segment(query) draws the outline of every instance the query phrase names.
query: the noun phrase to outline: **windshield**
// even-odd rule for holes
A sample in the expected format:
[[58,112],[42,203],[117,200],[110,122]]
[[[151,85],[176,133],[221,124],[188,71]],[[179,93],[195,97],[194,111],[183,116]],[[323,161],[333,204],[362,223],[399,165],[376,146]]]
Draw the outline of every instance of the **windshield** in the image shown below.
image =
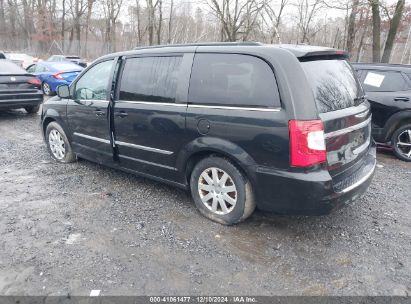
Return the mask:
[[346,60],[317,60],[313,61],[306,61],[301,63],[313,91],[319,113],[323,113],[338,110],[359,105],[363,100],[363,93],[354,72],[349,64]]

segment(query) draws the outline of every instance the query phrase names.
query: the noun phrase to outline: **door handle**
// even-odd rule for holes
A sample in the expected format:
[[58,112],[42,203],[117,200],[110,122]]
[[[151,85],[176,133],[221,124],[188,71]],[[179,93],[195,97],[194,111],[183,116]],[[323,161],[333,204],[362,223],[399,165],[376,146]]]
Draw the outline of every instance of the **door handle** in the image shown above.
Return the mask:
[[395,101],[399,101],[408,102],[409,100],[409,98],[407,97],[395,97],[394,99]]
[[121,112],[118,112],[114,115],[121,118],[123,118],[129,116],[127,115],[129,114],[123,111],[119,111]]
[[95,111],[94,109],[94,113],[97,115],[95,116],[104,116],[105,114],[105,112],[104,111],[100,109],[96,109]]

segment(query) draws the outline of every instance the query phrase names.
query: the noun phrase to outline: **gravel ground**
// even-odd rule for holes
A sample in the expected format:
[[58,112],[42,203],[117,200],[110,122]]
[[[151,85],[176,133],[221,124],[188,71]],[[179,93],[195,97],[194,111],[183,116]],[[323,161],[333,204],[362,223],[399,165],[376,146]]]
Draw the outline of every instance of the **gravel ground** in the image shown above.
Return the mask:
[[355,204],[328,216],[318,217],[290,217],[256,212],[247,222],[231,227],[226,227],[207,220],[198,213],[188,193],[162,184],[110,169],[85,161],[65,165],[55,163],[47,153],[40,132],[38,115],[28,115],[21,111],[0,112],[0,295],[89,295],[91,290],[101,290],[101,295],[236,295],[240,294],[257,295],[411,295],[411,289],[411,182],[411,163],[400,162],[391,153],[379,153],[377,173],[367,194]]

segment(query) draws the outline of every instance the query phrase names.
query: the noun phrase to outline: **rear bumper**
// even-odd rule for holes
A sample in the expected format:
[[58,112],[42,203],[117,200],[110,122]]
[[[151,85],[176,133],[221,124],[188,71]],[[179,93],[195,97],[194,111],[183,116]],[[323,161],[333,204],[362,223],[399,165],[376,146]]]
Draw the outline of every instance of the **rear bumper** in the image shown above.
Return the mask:
[[270,170],[257,167],[256,174],[255,190],[257,198],[257,207],[262,210],[284,214],[303,215],[324,215],[349,204],[357,199],[365,193],[371,182],[374,174],[376,162],[376,151],[374,145],[369,151],[363,162],[362,166],[355,172],[338,183],[336,185],[327,170],[321,170],[303,173]]
[[33,92],[17,92],[9,93],[11,92],[4,93],[6,92],[0,92],[0,109],[14,109],[21,108],[29,106],[37,106],[43,102],[43,94],[40,90]]

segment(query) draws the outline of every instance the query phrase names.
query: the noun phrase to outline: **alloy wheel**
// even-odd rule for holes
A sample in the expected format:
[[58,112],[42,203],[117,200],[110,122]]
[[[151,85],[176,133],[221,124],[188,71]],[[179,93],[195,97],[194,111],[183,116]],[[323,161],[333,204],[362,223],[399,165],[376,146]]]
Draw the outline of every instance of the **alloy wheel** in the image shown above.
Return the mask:
[[411,158],[411,129],[406,129],[399,134],[397,140],[397,149],[399,153],[408,158]]
[[43,91],[45,95],[50,95],[51,91],[50,87],[47,83],[43,83]]
[[50,149],[52,153],[56,159],[61,160],[65,157],[65,153],[66,153],[64,140],[62,136],[58,130],[54,129],[50,131],[48,140],[49,142]]
[[233,179],[228,173],[221,169],[215,167],[211,167],[203,171],[200,176],[198,182],[198,190],[201,200],[206,207],[215,214],[222,215],[230,213],[235,207],[237,200],[237,189]]

